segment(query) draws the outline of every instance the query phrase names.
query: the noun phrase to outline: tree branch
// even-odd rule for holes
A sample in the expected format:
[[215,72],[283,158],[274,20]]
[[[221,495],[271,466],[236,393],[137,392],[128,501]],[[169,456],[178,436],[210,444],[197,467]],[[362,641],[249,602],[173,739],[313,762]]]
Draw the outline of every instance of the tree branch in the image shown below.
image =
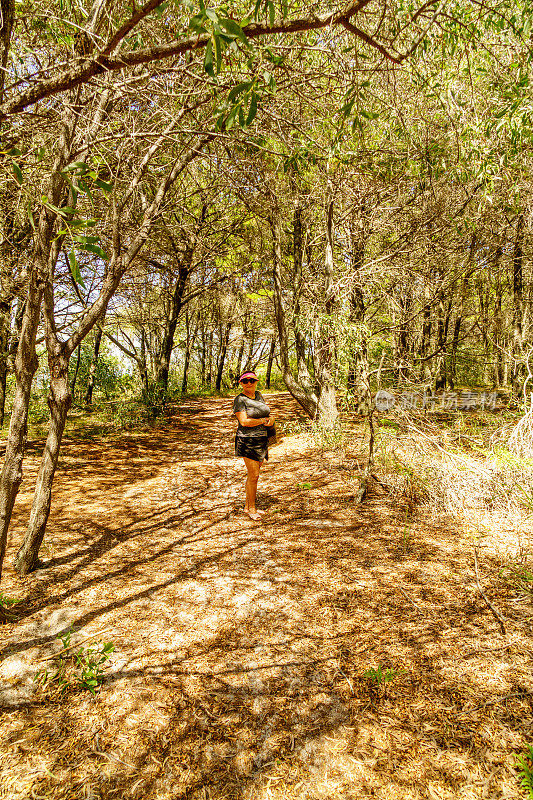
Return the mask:
[[110,55],[124,38],[150,13],[163,3],[165,0],[149,0],[143,7],[136,11],[124,25],[115,33],[101,52],[102,56]]
[[[111,44],[134,27],[132,18],[112,38],[104,50],[92,57],[78,61],[57,76],[40,81],[9,101],[0,106],[0,122],[11,115],[18,113],[41,100],[82,84],[103,73],[117,71],[128,67],[149,63],[205,48],[210,40],[210,35],[195,36],[176,42],[155,46],[141,50],[132,50],[114,55],[110,53]],[[242,29],[248,40],[278,33],[294,33],[321,29],[331,26],[343,25],[364,41],[380,50],[388,58],[394,59],[385,49],[365,33],[348,21],[367,5],[371,0],[360,0],[341,12],[333,12],[323,16],[312,15],[291,20],[278,22],[272,26],[262,23],[251,23]],[[137,13],[143,16],[161,4],[155,0],[151,0]],[[128,31],[122,33],[129,24]]]

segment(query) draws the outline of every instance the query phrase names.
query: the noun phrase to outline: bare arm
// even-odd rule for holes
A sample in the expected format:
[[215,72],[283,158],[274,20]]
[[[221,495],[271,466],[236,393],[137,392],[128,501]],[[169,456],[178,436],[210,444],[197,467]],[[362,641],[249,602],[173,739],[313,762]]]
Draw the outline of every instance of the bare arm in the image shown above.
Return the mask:
[[240,411],[235,413],[235,417],[236,416],[240,424],[244,427],[255,427],[261,425],[268,425],[269,423],[270,417],[261,418],[257,419],[253,419],[248,417],[246,411]]

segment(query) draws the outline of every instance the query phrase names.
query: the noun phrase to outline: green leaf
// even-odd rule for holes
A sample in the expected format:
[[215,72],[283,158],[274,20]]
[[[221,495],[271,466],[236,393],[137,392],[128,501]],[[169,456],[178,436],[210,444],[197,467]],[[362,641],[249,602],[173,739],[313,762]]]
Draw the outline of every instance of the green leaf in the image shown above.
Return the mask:
[[217,24],[219,23],[219,19],[218,15],[213,9],[207,8],[205,10],[205,14],[207,18],[208,18],[213,22]]
[[359,114],[364,118],[369,120],[373,120],[379,117],[379,114],[375,112],[369,112],[363,109],[360,109]]
[[252,81],[248,81],[239,84],[231,89],[228,95],[228,101],[232,102],[242,93],[248,90],[251,86],[253,82]]
[[168,6],[169,4],[168,0],[165,2],[161,3],[161,5],[160,5],[155,8],[155,12],[157,16],[161,18],[164,12]]
[[219,22],[221,27],[225,29],[228,33],[238,39],[248,48],[250,48],[250,44],[241,27],[233,20],[225,18],[220,18]]
[[210,39],[207,45],[204,60],[204,69],[213,79],[215,76],[213,65],[213,54],[212,39]]
[[213,38],[213,42],[215,61],[216,73],[219,74],[221,70],[222,60],[222,51],[220,37],[214,34]]
[[345,104],[340,110],[341,113],[344,118],[347,118],[350,114],[352,109],[355,102],[355,97],[353,97],[350,101]]
[[14,162],[12,165],[12,168],[14,176],[18,184],[21,185],[24,181],[22,170],[18,164]]
[[[85,288],[85,284],[84,284],[74,250],[71,250],[68,255],[70,270],[73,278],[75,282]],[[66,647],[67,645],[63,645]]]
[[205,17],[204,15],[194,15],[189,22],[188,30],[190,30],[200,35],[207,33],[207,31],[203,24]]
[[234,125],[238,116],[240,105],[235,105],[228,115],[225,121],[225,129],[230,130]]
[[95,181],[95,185],[102,189],[104,192],[109,193],[111,192],[113,187],[111,183],[106,182],[100,179],[96,179]]
[[82,244],[83,250],[93,253],[97,255],[104,260],[107,260],[107,256],[103,249],[99,245],[88,243],[84,243],[86,244]]
[[273,0],[269,0],[267,4],[269,17],[269,23],[270,27],[273,27],[275,20],[275,6]]
[[254,92],[251,97],[250,105],[246,122],[246,126],[251,125],[257,113],[258,101],[258,95]]
[[82,174],[88,171],[90,169],[85,162],[73,162],[67,166],[64,171],[67,172],[76,172]]
[[36,233],[36,228],[35,221],[33,217],[33,212],[31,206],[31,202],[28,202],[27,211],[27,216],[34,233]]

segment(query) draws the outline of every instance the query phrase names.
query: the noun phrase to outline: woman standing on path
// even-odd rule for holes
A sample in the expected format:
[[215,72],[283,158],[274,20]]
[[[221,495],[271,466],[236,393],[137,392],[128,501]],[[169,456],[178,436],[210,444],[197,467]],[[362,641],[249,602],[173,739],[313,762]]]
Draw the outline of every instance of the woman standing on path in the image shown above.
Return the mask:
[[258,512],[256,506],[256,496],[259,473],[263,461],[268,459],[268,443],[266,425],[274,425],[274,419],[270,414],[270,409],[257,387],[258,378],[254,372],[248,371],[240,375],[239,382],[243,391],[235,399],[233,405],[233,412],[238,420],[238,428],[235,440],[235,456],[243,457],[247,470],[247,478],[245,486],[246,500],[244,511],[252,520],[258,521],[262,512]]

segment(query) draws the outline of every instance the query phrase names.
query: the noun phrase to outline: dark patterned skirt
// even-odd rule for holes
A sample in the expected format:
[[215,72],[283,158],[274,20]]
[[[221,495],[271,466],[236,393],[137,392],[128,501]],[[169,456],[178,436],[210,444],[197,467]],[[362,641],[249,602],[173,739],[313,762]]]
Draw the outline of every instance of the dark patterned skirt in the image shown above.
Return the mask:
[[235,455],[238,457],[245,457],[255,461],[261,462],[268,459],[268,443],[267,436],[243,437],[236,434],[235,441]]

